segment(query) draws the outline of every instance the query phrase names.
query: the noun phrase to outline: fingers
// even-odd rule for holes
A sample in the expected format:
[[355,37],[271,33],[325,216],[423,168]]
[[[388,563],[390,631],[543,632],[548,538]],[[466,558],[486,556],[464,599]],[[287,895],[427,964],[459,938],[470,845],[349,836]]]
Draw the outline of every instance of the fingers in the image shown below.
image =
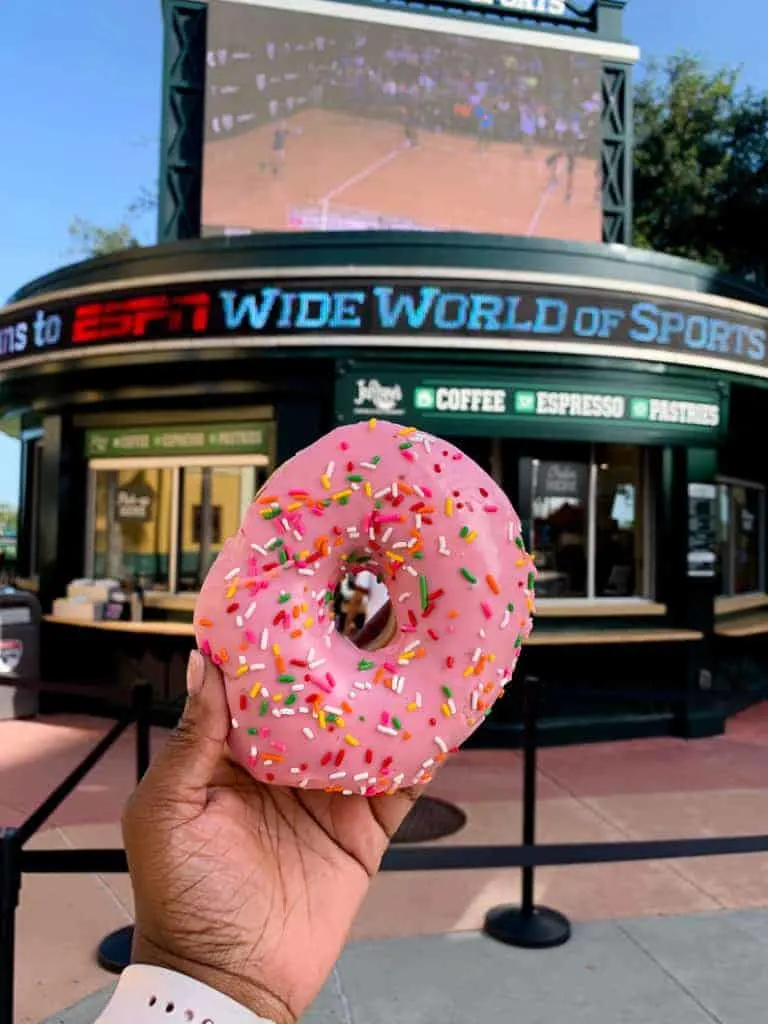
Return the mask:
[[400,790],[390,795],[386,795],[370,798],[372,811],[377,821],[388,838],[391,840],[414,805],[424,792],[425,786],[419,786]]
[[230,719],[222,676],[219,670],[198,652],[193,650],[189,660],[187,679],[188,696],[181,720],[163,748],[155,758],[140,787],[141,798],[154,794],[162,795],[163,803],[184,805],[202,808],[206,803],[208,787],[225,751],[230,725]]
[[437,766],[428,780],[422,784],[401,789],[379,796],[370,798],[373,814],[383,830],[391,840],[415,804],[425,793],[429,784],[434,778],[441,766]]

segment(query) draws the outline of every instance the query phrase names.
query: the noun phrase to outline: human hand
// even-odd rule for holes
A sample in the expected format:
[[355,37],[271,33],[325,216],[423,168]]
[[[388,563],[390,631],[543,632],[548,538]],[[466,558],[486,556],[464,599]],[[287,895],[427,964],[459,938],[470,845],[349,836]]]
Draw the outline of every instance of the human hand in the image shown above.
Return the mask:
[[417,797],[409,791],[373,798],[277,787],[258,783],[230,757],[226,741],[231,724],[221,672],[194,651],[188,669],[188,700],[181,722],[158,755],[127,805],[122,825],[136,905],[133,962],[170,968],[201,981],[277,1024],[292,1024],[306,1011],[330,974],[388,844]]

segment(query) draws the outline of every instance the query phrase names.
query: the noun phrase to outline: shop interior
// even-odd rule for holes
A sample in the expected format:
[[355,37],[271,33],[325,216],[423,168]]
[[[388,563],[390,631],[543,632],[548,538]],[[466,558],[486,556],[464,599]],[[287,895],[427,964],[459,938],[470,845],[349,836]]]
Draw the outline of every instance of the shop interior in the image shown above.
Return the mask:
[[[474,437],[452,438],[501,484],[521,514],[525,536],[538,568],[537,593],[541,608],[550,600],[654,600],[655,562],[654,536],[661,465],[661,449],[627,444],[596,444]],[[759,483],[720,477],[717,482],[716,594],[722,598],[762,594],[766,592],[765,538],[765,487]]]
[[153,595],[197,593],[208,570],[228,537],[236,533],[245,511],[269,474],[267,455],[242,456],[193,457],[187,460],[147,459],[92,460],[89,464],[89,517],[86,539],[86,576],[101,579],[134,580],[151,602]]
[[593,444],[475,437],[454,439],[492,475],[510,497],[521,515],[525,538],[536,559],[538,571],[537,592],[540,602],[552,599],[653,599],[654,568],[652,535],[656,497],[653,482],[658,476],[658,450],[625,444]]

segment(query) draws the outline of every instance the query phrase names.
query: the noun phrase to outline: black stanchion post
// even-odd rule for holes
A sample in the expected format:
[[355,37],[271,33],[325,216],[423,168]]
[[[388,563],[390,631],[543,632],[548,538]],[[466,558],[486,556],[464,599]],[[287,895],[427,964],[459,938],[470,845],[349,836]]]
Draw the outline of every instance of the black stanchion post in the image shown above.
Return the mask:
[[141,781],[149,766],[150,760],[150,727],[152,696],[151,684],[142,680],[135,685],[133,693],[133,702],[135,717],[136,741],[136,763],[137,783]]
[[14,1002],[15,921],[21,886],[21,844],[16,830],[11,828],[0,828],[0,1024],[13,1024]]
[[[150,758],[150,735],[152,692],[151,684],[140,679],[135,685],[133,691],[133,707],[135,719],[136,741],[136,766],[137,784],[141,781],[149,766]],[[98,948],[97,959],[101,967],[113,973],[121,973],[130,963],[134,930],[134,926],[127,926],[111,933],[103,939]]]
[[[522,868],[521,901],[520,906],[501,906],[491,909],[486,916],[484,930],[490,936],[506,944],[522,948],[539,949],[550,948],[564,944],[570,938],[571,928],[568,919],[558,911],[535,905],[535,868],[531,865]],[[537,727],[537,701],[539,681],[533,677],[525,677],[523,684],[523,848],[534,849],[536,841]]]

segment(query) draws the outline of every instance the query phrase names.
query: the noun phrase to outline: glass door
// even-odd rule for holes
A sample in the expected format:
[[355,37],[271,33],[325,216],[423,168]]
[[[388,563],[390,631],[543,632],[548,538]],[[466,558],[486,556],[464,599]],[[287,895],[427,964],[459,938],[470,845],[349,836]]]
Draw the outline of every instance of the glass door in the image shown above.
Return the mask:
[[94,496],[91,574],[97,578],[107,578],[120,580],[138,579],[147,590],[168,590],[170,581],[171,515],[172,509],[173,469],[131,467],[96,472],[93,487]]
[[542,597],[586,597],[588,592],[589,499],[590,465],[585,461],[552,461],[529,458],[521,460],[521,492],[529,497],[526,504],[530,510],[529,544],[538,568],[537,593]]
[[646,526],[645,521],[646,503],[644,489],[644,450],[636,446],[607,444],[595,446],[594,458],[597,465],[595,570],[595,596],[612,598],[643,596],[646,592],[644,575]]
[[746,594],[761,591],[760,568],[760,536],[762,491],[741,485],[735,485],[731,487],[732,503],[733,555],[733,568],[734,594]]
[[177,590],[181,592],[196,592],[227,538],[236,532],[250,503],[266,479],[266,468],[250,465],[186,466],[180,470],[179,501]]
[[250,503],[269,475],[269,457],[260,454],[251,456],[198,456],[191,460],[151,458],[140,460],[94,460],[90,462],[86,574],[94,578],[138,579],[146,591],[197,593],[207,572],[228,538],[236,533]]

